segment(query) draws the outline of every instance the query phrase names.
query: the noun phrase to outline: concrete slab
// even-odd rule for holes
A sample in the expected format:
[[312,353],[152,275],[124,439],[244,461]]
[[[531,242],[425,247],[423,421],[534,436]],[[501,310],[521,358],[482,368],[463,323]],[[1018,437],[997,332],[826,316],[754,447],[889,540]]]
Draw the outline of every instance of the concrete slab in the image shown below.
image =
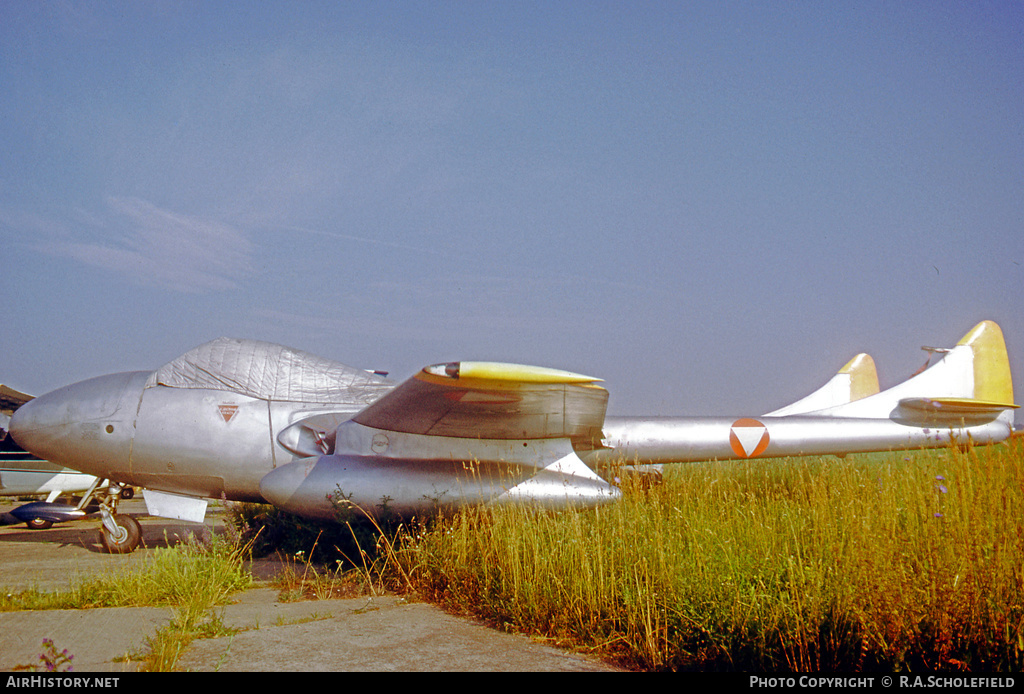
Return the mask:
[[148,651],[146,640],[169,622],[173,614],[172,608],[113,608],[74,610],[49,610],[0,613],[0,670],[8,671],[39,665],[43,639],[52,639],[58,652],[65,649],[75,657],[70,664],[75,672],[113,672],[134,671],[140,656]]
[[500,633],[474,621],[449,615],[431,604],[411,602],[395,596],[340,599],[284,604],[275,602],[229,606],[223,610],[223,623],[247,629],[233,635],[195,641],[178,663],[183,669],[195,671],[488,671],[610,671],[615,669],[600,661],[539,644],[524,636]]

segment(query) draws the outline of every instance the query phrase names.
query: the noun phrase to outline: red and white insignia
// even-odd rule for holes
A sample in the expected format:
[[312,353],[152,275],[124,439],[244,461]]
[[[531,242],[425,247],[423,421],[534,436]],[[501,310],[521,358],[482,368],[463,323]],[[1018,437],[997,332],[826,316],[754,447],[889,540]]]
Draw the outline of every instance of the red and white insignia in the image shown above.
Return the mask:
[[235,404],[219,404],[218,409],[225,422],[230,422],[237,412],[239,406]]
[[766,450],[770,439],[767,428],[763,423],[757,420],[748,418],[737,419],[731,426],[730,433],[730,444],[734,453],[741,458],[749,458],[758,456]]

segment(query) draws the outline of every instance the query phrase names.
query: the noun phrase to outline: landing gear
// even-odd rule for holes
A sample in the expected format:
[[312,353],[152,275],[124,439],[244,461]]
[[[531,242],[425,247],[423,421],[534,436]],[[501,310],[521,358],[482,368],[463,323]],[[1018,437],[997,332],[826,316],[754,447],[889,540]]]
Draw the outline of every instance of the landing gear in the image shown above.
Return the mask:
[[103,548],[107,553],[124,554],[134,551],[142,542],[141,525],[129,515],[116,513],[118,502],[122,499],[131,499],[135,493],[131,487],[106,480],[96,479],[82,498],[72,500],[73,505],[53,502],[57,494],[51,494],[47,501],[34,502],[17,507],[10,512],[17,520],[25,523],[29,529],[39,530],[52,527],[54,523],[76,520],[92,516],[98,511],[102,519],[100,539]]
[[104,513],[102,526],[100,532],[101,543],[105,551],[112,554],[125,554],[133,552],[139,545],[142,539],[141,525],[131,516],[123,514],[109,514]]
[[142,543],[142,532],[140,524],[128,514],[117,514],[117,503],[122,498],[132,498],[125,495],[125,488],[117,484],[111,484],[100,502],[100,512],[102,519],[102,525],[100,531],[100,541],[105,551],[112,554],[127,554],[132,552]]

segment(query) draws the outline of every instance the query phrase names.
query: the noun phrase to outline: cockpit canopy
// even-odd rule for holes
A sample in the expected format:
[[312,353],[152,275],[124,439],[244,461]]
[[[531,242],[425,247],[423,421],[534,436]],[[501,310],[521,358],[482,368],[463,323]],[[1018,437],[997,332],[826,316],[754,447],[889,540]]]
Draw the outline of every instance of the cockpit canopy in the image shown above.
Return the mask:
[[345,402],[362,402],[369,404],[394,387],[394,383],[387,378],[299,350],[271,343],[254,340],[222,337],[191,350],[153,372],[145,387],[164,386],[178,388],[197,388],[229,391],[264,400],[327,404]]

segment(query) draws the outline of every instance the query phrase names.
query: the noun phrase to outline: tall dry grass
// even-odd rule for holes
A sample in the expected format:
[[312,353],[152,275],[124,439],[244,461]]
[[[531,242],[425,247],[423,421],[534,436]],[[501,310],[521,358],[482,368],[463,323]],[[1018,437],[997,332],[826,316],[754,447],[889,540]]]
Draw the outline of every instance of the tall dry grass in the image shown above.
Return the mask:
[[540,513],[524,508],[498,508],[464,512],[443,520],[402,552],[417,589],[448,605],[483,616],[497,624],[651,669],[828,670],[910,669],[1021,670],[1024,661],[1024,444],[1019,440],[994,447],[863,456],[783,459],[670,466],[665,484],[648,491],[630,489],[620,503],[587,512]]

